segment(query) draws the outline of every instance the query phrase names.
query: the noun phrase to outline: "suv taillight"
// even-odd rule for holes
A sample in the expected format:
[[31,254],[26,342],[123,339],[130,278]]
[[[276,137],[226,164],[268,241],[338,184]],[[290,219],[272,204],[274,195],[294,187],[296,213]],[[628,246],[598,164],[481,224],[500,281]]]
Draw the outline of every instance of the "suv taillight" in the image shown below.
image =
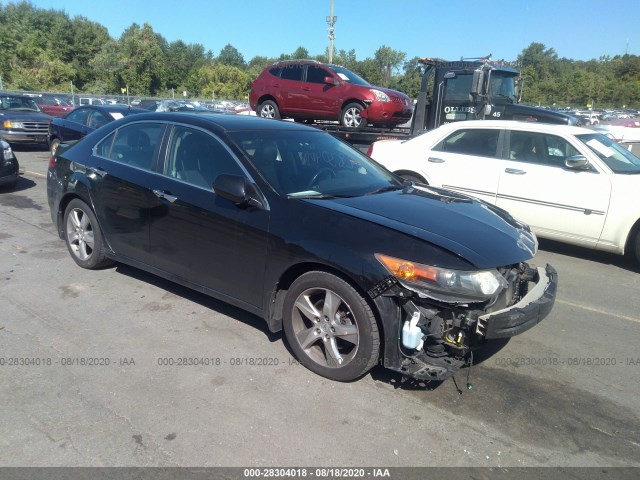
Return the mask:
[[56,161],[56,157],[53,155],[51,155],[49,163],[48,168],[51,169],[55,168]]

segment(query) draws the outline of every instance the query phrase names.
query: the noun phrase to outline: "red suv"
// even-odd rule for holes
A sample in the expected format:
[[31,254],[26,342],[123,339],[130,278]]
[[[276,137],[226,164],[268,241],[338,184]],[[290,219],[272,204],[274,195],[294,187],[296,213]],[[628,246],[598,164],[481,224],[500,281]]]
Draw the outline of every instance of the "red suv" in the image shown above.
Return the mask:
[[370,85],[368,82],[344,67],[311,61],[284,61],[272,65],[266,68],[253,83],[250,98],[251,108],[256,111],[258,116],[277,119],[287,117],[297,120],[338,120],[344,127],[360,129],[370,124],[376,126],[392,127],[409,121],[413,113],[413,105],[408,96],[398,91]]

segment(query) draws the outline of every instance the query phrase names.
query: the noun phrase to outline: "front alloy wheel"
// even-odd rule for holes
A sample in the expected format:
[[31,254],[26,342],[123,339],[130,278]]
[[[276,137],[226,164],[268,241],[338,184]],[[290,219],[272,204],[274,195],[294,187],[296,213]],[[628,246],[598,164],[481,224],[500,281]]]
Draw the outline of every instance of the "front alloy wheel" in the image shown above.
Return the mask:
[[348,381],[358,378],[369,370],[377,362],[379,347],[379,336],[375,318],[369,306],[362,296],[343,280],[333,275],[323,272],[310,272],[301,276],[291,287],[285,300],[284,329],[291,348],[302,364],[316,373],[333,380]]
[[362,105],[358,103],[350,103],[343,109],[341,117],[341,122],[344,127],[356,129],[361,129],[367,126],[367,122],[365,118],[361,117],[360,113],[364,109]]

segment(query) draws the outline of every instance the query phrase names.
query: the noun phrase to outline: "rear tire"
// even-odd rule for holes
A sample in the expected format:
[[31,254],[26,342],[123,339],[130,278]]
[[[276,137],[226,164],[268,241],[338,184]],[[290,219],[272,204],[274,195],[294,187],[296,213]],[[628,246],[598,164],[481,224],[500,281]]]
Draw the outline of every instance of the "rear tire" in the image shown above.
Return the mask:
[[314,271],[301,275],[291,286],[284,300],[283,328],[289,345],[298,360],[308,369],[322,376],[332,380],[345,382],[357,379],[369,371],[377,362],[380,346],[380,339],[376,319],[368,303],[352,286],[337,276],[322,271]]
[[275,119],[280,119],[281,117],[280,112],[278,106],[274,101],[270,100],[266,100],[259,105],[256,112],[259,117]]
[[634,250],[633,250],[636,263],[640,266],[640,229],[638,229],[635,235],[635,239],[633,244]]
[[73,260],[81,267],[87,269],[96,269],[107,265],[112,262],[106,258],[102,234],[96,218],[90,207],[84,201],[77,199],[73,199],[68,205],[65,211],[63,219],[63,230],[65,242]]

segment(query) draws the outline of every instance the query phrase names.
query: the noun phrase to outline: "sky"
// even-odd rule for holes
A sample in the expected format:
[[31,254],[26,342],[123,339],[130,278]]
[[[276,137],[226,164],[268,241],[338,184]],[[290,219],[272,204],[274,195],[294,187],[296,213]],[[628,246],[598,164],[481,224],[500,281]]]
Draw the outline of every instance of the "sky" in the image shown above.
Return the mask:
[[[347,50],[354,49],[358,61],[372,56],[382,44],[406,53],[406,58],[421,57],[435,57],[452,60],[487,56],[492,53],[494,59],[512,61],[533,41],[555,50],[559,57],[575,60],[588,60],[626,54],[640,55],[640,0],[334,0],[335,30],[335,48]],[[140,25],[147,23],[169,42],[181,40],[187,43],[199,43],[216,56],[227,43],[238,49],[247,62],[255,56],[277,57],[282,53],[292,53],[301,45],[312,55],[323,54],[328,46],[328,26],[325,18],[330,14],[330,0],[46,0],[31,0],[31,4],[39,8],[63,10],[71,17],[81,15],[106,27],[115,40],[134,22]]]

